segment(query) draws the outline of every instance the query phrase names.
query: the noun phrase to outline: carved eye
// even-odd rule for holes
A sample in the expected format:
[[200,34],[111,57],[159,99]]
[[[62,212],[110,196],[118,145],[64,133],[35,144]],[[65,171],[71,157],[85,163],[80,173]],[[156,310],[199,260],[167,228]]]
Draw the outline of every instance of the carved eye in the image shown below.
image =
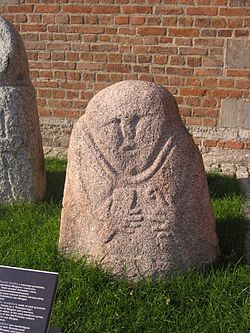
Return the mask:
[[148,192],[150,199],[151,199],[155,200],[156,198],[156,190],[151,190]]
[[119,125],[121,123],[121,119],[119,118],[114,118],[112,121],[112,123]]
[[136,124],[138,124],[140,119],[138,115],[134,115],[136,116],[133,116],[132,121],[133,125],[136,126],[138,125]]

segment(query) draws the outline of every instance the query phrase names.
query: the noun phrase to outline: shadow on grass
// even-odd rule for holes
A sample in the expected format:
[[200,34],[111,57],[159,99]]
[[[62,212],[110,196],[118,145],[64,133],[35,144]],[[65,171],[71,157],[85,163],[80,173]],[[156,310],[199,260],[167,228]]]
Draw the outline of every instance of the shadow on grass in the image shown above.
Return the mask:
[[248,222],[245,216],[244,211],[245,197],[240,183],[235,176],[222,175],[217,173],[209,173],[207,176],[209,189],[216,221],[217,233],[218,235],[221,253],[221,261],[223,265],[240,262],[242,263],[246,263],[246,248],[245,244],[246,240],[246,234],[248,230]]
[[47,189],[46,194],[45,201],[50,202],[58,203],[59,204],[62,202],[64,186],[66,173],[66,169],[67,161],[62,159],[52,158],[46,158],[45,162],[46,174],[46,181]]
[[210,195],[211,195],[211,198],[222,198],[226,196],[238,195],[242,195],[242,191],[241,186],[239,182],[236,178],[237,177],[227,175],[223,175],[216,173],[208,173],[207,176],[208,183]]
[[224,265],[241,262],[242,264],[246,263],[246,248],[245,244],[246,240],[247,224],[247,220],[242,218],[243,219],[216,219],[216,224],[220,247],[221,255],[221,263]]

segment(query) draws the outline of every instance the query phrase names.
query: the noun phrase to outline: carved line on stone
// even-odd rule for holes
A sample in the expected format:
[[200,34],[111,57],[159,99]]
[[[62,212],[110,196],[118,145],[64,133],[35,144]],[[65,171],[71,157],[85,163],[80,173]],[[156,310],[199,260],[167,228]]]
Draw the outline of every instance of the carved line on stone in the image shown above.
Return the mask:
[[99,148],[95,142],[87,127],[84,123],[82,125],[85,136],[86,134],[87,139],[90,143],[90,144],[96,153],[97,157],[98,157],[97,160],[101,165],[102,168],[108,176],[110,173],[114,175],[117,175],[117,171],[114,168],[107,160],[104,156],[104,155]]
[[[135,185],[147,181],[155,175],[160,169],[167,158],[167,157],[171,152],[174,148],[173,143],[175,139],[175,136],[171,136],[166,142],[156,158],[150,167],[144,171],[137,175],[130,176],[126,176],[126,183],[129,185]],[[97,160],[101,165],[103,169],[107,174],[110,173],[117,176],[119,174],[117,170],[109,163],[95,142],[91,134],[88,129],[88,127],[84,123],[83,128],[87,138],[95,151],[98,158]]]

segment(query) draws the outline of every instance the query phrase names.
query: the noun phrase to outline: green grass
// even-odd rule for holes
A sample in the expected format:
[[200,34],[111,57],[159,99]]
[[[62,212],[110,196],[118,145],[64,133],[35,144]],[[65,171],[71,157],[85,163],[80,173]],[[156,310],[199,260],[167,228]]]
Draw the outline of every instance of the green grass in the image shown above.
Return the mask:
[[244,239],[246,231],[246,222],[243,210],[244,199],[237,179],[209,173],[208,179],[213,208],[217,222],[217,227],[222,255],[222,266],[213,268],[208,272],[201,272],[193,271],[183,276],[161,280],[154,280],[146,279],[136,283],[132,283],[123,278],[116,279],[99,267],[94,267],[87,264],[82,260],[75,261],[58,254],[57,247],[59,232],[60,214],[66,162],[55,159],[48,159],[46,163],[48,188],[46,201],[39,203],[0,204],[0,264],[59,272],[59,284],[51,325],[62,327],[62,333],[83,333],[87,332],[98,333],[126,332],[137,333],[143,332],[160,333],[170,332],[183,333],[212,333],[223,332],[227,333],[250,332],[250,284],[249,271],[244,259],[245,252],[244,245]]

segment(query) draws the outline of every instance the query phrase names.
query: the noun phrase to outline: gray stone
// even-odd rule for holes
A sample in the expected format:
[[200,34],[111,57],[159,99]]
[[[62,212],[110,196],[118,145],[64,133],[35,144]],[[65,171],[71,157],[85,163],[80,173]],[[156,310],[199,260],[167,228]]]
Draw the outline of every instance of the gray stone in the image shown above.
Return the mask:
[[250,50],[250,40],[248,39],[228,39],[227,41],[226,54],[226,68],[240,69],[242,68],[247,70],[250,66],[250,56],[249,58]]
[[45,190],[45,178],[43,154],[36,101],[35,91],[29,78],[28,63],[27,57],[21,37],[13,26],[8,22],[0,17],[0,202],[16,200],[39,200],[44,196]]
[[231,7],[250,7],[250,0],[230,0],[229,5]]
[[0,0],[0,5],[14,5],[19,3],[19,0]]
[[174,97],[167,90],[155,84],[141,81],[122,81],[101,91],[90,101],[85,115],[81,117],[73,129],[70,144],[62,214],[59,246],[63,251],[87,257],[89,261],[100,263],[117,275],[124,274],[131,279],[137,279],[143,276],[156,276],[166,272],[185,271],[192,267],[199,267],[216,259],[219,253],[218,242],[203,163],[198,149],[182,123]]
[[219,124],[221,127],[234,128],[250,129],[250,100],[232,99],[224,99],[223,101],[222,99],[222,104],[219,121]]

